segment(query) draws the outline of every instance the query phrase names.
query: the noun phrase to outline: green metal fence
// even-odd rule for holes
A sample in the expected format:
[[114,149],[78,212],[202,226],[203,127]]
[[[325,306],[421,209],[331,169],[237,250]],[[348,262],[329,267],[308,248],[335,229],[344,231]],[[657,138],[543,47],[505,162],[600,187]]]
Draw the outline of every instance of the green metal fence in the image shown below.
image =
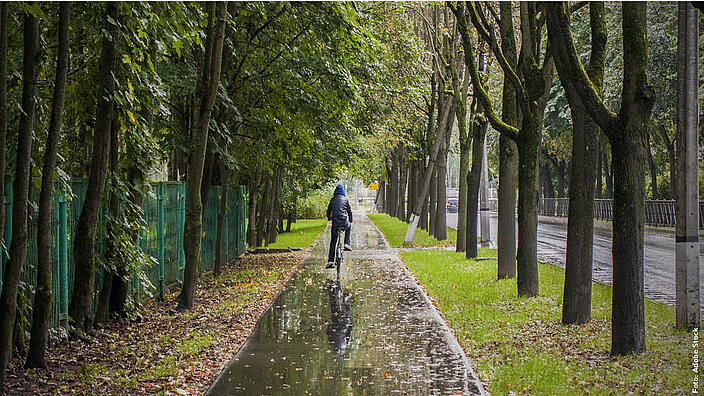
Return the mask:
[[[185,185],[181,182],[152,182],[150,193],[145,195],[142,207],[146,227],[139,239],[139,246],[145,253],[154,258],[155,266],[146,269],[146,275],[159,293],[182,282],[185,259],[183,248],[183,228],[185,217]],[[67,318],[69,303],[73,286],[75,262],[73,251],[73,235],[80,215],[86,190],[86,180],[71,180],[70,185],[72,194],[60,190],[59,182],[55,187],[52,216],[52,235],[51,252],[53,304],[50,326],[54,327]],[[226,262],[245,252],[245,232],[246,206],[244,185],[228,188],[221,246],[223,258]],[[217,219],[221,206],[223,187],[215,186],[210,189],[204,208],[201,248],[201,271],[206,272],[213,269],[216,252]],[[37,257],[36,240],[37,205],[39,192],[35,187],[30,196],[31,203],[29,213],[29,242],[27,259],[23,267],[20,291],[22,295],[21,301],[31,304],[36,280]],[[7,251],[12,235],[12,177],[8,176],[5,181],[5,220],[3,253],[0,265],[0,292],[8,255]],[[102,255],[104,251],[104,237],[107,208],[104,204],[100,212],[100,222],[96,236],[96,255]],[[148,296],[141,291],[139,279],[132,279],[130,283],[131,293],[141,300]],[[101,267],[96,276],[95,301],[102,284],[103,272]]]

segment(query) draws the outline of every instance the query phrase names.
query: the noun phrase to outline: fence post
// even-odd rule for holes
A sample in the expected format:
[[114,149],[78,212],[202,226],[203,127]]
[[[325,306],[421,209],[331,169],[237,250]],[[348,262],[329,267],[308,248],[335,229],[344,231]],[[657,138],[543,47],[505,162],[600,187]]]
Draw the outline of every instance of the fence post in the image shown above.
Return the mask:
[[179,252],[179,277],[182,282],[183,279],[183,272],[185,265],[184,238],[185,214],[185,184],[182,182],[179,186],[179,244],[178,248]]
[[164,182],[159,182],[157,186],[157,251],[158,267],[159,289],[159,298],[163,300],[164,286],[165,245],[164,222]]

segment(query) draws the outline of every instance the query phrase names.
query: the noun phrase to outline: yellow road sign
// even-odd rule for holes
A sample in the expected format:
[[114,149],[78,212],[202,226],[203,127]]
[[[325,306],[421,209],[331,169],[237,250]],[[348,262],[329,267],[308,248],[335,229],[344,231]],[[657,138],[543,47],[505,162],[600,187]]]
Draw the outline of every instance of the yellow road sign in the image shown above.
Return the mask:
[[378,190],[379,187],[377,183],[373,183],[368,185],[368,189],[374,190]]

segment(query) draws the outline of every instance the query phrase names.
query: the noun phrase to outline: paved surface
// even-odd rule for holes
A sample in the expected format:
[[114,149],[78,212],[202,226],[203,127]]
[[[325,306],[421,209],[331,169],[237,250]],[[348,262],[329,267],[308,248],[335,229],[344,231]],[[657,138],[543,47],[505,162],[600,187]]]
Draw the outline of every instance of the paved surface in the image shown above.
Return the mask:
[[302,263],[302,271],[292,278],[270,308],[264,313],[247,342],[221,374],[208,392],[213,395],[232,394],[301,394],[328,395],[351,394],[404,394],[417,395],[440,394],[480,394],[482,389],[468,361],[454,336],[392,250],[388,248],[381,234],[362,212],[356,214],[352,229],[352,253],[347,253],[339,281],[334,270],[324,271],[323,266],[329,240],[329,229],[318,240],[309,258]]
[[[656,233],[646,232],[644,239],[644,288],[645,294],[649,299],[675,306],[675,247],[674,234]],[[538,227],[538,259],[565,268],[567,226],[566,219],[559,219],[540,219]],[[593,280],[611,285],[612,279],[612,231],[610,223],[597,223],[594,228],[593,259]],[[497,234],[497,216],[491,215],[491,237],[493,246],[496,246]],[[447,213],[447,226],[457,229],[457,213]],[[700,243],[700,274],[704,274],[704,244]],[[704,298],[704,286],[700,295]]]

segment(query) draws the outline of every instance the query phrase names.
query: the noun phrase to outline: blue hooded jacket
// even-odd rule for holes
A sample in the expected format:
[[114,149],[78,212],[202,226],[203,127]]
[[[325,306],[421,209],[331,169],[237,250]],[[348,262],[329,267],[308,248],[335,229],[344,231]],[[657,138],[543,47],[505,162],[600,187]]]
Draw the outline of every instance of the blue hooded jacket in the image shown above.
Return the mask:
[[332,221],[332,227],[345,227],[347,221],[352,222],[352,211],[348,200],[345,195],[344,187],[338,183],[335,189],[333,198],[330,201],[327,210],[327,218]]

